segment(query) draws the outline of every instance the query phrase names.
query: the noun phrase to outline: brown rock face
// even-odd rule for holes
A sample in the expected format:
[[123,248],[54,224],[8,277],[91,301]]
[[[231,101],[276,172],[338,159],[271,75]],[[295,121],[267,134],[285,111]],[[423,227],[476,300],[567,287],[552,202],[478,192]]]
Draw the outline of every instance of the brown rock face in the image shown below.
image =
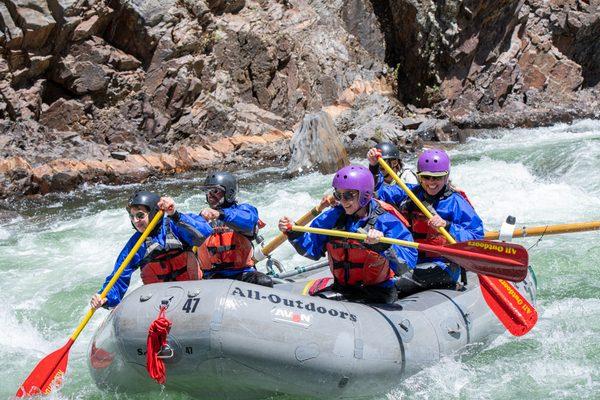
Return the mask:
[[392,22],[386,29],[387,44],[394,49],[386,53],[386,61],[398,68],[398,96],[405,101],[423,105],[436,105],[448,115],[463,124],[469,124],[476,113],[498,113],[510,104],[517,102],[534,108],[549,107],[571,107],[577,101],[579,89],[596,87],[600,79],[598,63],[600,52],[597,36],[600,25],[600,1],[538,1],[506,0],[493,2],[475,1],[418,2],[407,0],[391,0],[378,5],[381,24]]
[[[263,163],[285,164],[291,156],[288,144],[292,131],[298,131],[304,116],[326,111],[347,150],[363,149],[383,140],[393,140],[408,152],[419,146],[422,138],[444,140],[458,138],[457,127],[466,128],[548,123],[597,114],[600,74],[600,0],[500,0],[496,1],[330,0],[90,0],[86,1],[6,0],[0,3],[0,164],[0,197],[71,189],[83,182],[129,182],[155,175],[230,164],[246,166]],[[123,154],[124,160],[111,159],[111,154]],[[14,162],[22,159],[30,168]]]

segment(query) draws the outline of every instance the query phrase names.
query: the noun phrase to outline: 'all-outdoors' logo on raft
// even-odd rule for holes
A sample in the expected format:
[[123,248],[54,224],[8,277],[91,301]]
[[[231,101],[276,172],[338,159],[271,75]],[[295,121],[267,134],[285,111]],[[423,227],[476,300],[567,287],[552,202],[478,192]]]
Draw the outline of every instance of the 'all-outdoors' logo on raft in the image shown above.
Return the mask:
[[[318,306],[313,302],[306,303],[301,300],[295,300],[283,297],[273,293],[266,295],[263,294],[257,290],[251,289],[244,290],[236,286],[231,295],[261,301],[268,301],[274,304],[280,304],[293,309],[301,310],[305,310],[315,314],[328,315],[328,316],[343,319],[347,319],[353,322],[357,322],[357,316],[353,314],[333,308],[329,308],[322,306]],[[290,317],[293,321],[294,316],[292,312],[291,317],[285,314],[286,318]]]

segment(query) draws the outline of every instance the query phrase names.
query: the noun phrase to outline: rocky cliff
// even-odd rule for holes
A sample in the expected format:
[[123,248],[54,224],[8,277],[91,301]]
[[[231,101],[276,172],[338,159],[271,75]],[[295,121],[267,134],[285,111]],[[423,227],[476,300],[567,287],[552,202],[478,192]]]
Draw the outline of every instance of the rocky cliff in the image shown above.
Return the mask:
[[422,140],[456,140],[463,129],[515,125],[539,125],[581,117],[599,117],[600,65],[600,0],[475,0],[438,2],[427,0],[4,0],[0,4],[0,197],[69,190],[84,182],[120,183],[145,180],[149,176],[216,167],[285,164],[290,158],[289,141],[306,114],[328,113],[348,150],[364,149],[379,140],[394,140],[407,150],[417,148]]

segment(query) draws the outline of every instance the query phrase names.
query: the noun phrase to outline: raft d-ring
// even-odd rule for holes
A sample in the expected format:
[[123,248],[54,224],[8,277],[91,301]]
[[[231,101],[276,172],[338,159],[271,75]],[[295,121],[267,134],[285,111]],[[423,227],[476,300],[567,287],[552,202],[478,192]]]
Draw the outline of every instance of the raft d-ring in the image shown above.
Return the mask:
[[459,323],[457,322],[451,322],[446,324],[447,333],[451,335],[452,336],[456,335],[460,335],[461,331],[461,327]]
[[174,355],[174,351],[168,344],[161,348],[157,355],[157,358],[164,359],[169,359],[173,357]]
[[152,293],[147,293],[149,294],[142,294],[140,297],[139,301],[142,302],[148,301],[151,297],[152,299]]

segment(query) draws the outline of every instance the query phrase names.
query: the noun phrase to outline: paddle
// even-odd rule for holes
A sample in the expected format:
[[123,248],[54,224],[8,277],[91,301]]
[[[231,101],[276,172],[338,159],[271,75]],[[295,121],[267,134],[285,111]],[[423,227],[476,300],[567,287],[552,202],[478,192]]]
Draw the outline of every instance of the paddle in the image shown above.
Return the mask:
[[[600,228],[600,221],[590,221],[592,222],[573,223],[541,226],[529,227],[524,227],[514,230],[512,237],[520,237],[535,236],[568,233],[588,231],[599,230]],[[497,231],[485,232],[485,239],[492,240],[499,238],[499,232]]]
[[[538,317],[537,311],[511,284],[502,280],[483,275],[479,275],[480,287],[485,301],[500,321],[512,335],[520,336],[530,331],[536,324]],[[428,219],[434,217],[431,213],[381,157],[379,155],[378,162],[393,178],[402,188]],[[456,243],[453,237],[449,234],[445,228],[439,227],[438,231],[445,237],[448,242],[452,244]],[[504,246],[508,243],[503,243]]]
[[[287,241],[287,235],[281,233],[273,239],[267,244],[263,247],[255,250],[253,257],[256,263],[267,258],[270,253],[275,250],[278,246]],[[309,211],[298,219],[294,224],[302,226],[305,225],[320,214],[328,205],[332,200],[332,196],[328,196],[326,201],[321,201],[320,204],[314,207]]]
[[[62,378],[66,371],[69,351],[71,347],[91,318],[96,310],[91,307],[81,322],[70,337],[65,345],[47,356],[40,361],[17,391],[16,397],[21,397],[45,394],[49,394],[53,388],[58,388],[62,383]],[[164,212],[159,210],[115,273],[101,294],[101,298],[105,298],[107,294],[111,289],[145,240],[160,220]]]
[[[510,243],[500,243],[477,240],[461,243],[439,246],[424,244],[385,237],[381,237],[378,242],[399,245],[405,247],[410,247],[439,254],[468,270],[478,273],[485,274],[513,281],[522,281],[527,275],[528,256],[526,250],[521,246]],[[292,225],[290,229],[297,232],[304,232],[360,240],[368,238],[366,234],[334,230]]]

